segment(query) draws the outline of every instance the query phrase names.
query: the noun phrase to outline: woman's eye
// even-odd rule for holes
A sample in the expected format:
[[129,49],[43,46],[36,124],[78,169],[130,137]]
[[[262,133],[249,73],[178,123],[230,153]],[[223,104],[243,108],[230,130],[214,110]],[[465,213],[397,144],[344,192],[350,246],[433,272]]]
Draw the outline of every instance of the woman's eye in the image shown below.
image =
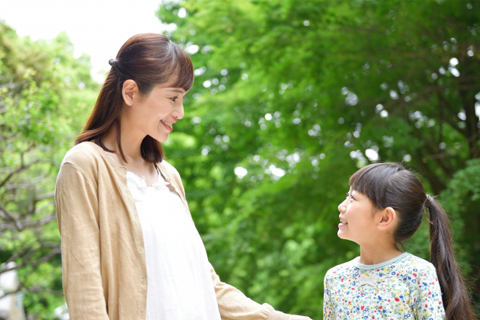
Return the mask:
[[178,98],[179,97],[174,97],[169,99],[172,100],[174,103]]

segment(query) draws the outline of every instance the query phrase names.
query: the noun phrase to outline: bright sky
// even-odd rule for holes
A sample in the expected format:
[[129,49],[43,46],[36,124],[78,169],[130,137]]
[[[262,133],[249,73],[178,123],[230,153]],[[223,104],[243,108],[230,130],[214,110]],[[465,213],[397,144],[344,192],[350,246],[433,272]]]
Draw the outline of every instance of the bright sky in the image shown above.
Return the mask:
[[98,82],[103,82],[105,74],[109,69],[108,60],[115,57],[122,44],[130,37],[136,34],[146,32],[161,32],[165,29],[155,16],[155,12],[159,7],[161,0],[66,0],[0,0],[0,19],[5,21],[10,26],[21,36],[29,36],[33,39],[52,39],[62,31],[67,33],[74,45],[76,57],[85,52],[90,56],[93,67],[92,75]]

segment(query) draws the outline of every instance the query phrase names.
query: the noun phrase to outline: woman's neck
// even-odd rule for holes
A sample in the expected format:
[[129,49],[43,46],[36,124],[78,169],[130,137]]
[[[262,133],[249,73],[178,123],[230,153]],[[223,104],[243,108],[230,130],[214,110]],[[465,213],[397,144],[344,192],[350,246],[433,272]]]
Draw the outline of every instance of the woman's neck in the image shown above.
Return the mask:
[[[137,135],[133,134],[126,123],[122,123],[121,128],[121,139],[120,143],[121,145],[122,151],[128,163],[142,161],[143,159],[141,155],[141,144],[145,136]],[[121,153],[117,141],[117,129],[114,125],[102,138],[104,144],[106,148],[112,151],[121,159]]]

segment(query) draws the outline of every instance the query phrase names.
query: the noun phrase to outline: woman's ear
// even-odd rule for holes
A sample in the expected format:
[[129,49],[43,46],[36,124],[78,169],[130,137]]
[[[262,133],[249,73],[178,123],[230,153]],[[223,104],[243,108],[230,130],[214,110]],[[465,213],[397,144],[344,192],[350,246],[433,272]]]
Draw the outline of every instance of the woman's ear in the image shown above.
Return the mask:
[[133,100],[135,95],[138,91],[138,87],[135,81],[130,79],[125,81],[124,81],[122,89],[122,96],[126,105],[131,106],[133,105]]
[[379,215],[380,219],[377,224],[377,229],[381,231],[385,231],[394,227],[396,223],[397,219],[396,212],[393,208],[389,207],[387,207],[379,212]]

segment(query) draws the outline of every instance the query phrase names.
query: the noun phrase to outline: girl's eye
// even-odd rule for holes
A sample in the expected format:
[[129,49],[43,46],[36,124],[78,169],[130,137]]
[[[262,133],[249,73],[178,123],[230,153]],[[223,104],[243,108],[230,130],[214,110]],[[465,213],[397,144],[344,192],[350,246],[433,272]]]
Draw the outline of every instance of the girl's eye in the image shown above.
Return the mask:
[[174,97],[169,99],[172,100],[174,103],[178,98],[179,97]]

